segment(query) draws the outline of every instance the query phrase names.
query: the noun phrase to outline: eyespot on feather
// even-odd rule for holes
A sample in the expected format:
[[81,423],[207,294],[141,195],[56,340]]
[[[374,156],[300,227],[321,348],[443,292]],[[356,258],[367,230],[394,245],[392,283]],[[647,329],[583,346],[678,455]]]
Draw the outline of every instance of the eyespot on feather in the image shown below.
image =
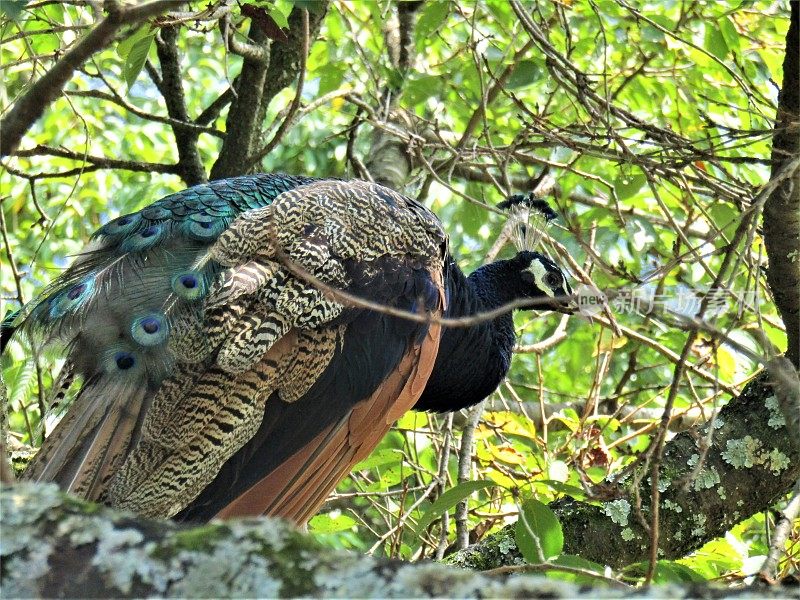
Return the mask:
[[205,278],[199,271],[187,271],[180,273],[173,277],[171,284],[173,292],[178,296],[186,300],[197,300],[203,298],[206,292]]
[[94,283],[92,279],[87,279],[72,286],[66,290],[61,292],[56,296],[47,301],[49,309],[49,317],[52,319],[57,319],[63,316],[67,313],[73,311],[83,304],[90,296],[94,287]]
[[104,353],[103,365],[106,373],[128,374],[138,371],[140,360],[139,356],[135,353],[123,347],[115,346]]
[[169,325],[167,320],[162,313],[151,313],[133,320],[131,327],[131,336],[137,343],[143,346],[154,346],[162,343],[166,341],[169,333]]
[[138,231],[133,235],[125,240],[122,244],[120,248],[123,252],[132,252],[144,250],[151,247],[160,241],[163,230],[162,225],[154,224],[146,227]]
[[216,218],[210,221],[199,221],[191,219],[188,222],[188,231],[189,236],[195,239],[203,241],[211,241],[217,238],[224,230],[226,226],[222,219]]
[[98,232],[100,234],[106,236],[112,236],[119,235],[131,232],[141,221],[141,213],[133,213],[121,216],[105,224]]

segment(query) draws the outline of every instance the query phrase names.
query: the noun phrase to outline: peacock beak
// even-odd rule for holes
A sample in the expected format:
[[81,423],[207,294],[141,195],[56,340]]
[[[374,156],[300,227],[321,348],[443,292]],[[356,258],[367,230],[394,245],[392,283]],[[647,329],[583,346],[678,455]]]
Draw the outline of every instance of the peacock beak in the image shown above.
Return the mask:
[[563,295],[556,296],[553,300],[551,308],[555,311],[564,314],[573,314],[577,311],[579,307],[572,294],[568,293]]
[[564,277],[561,293],[556,295],[553,302],[555,305],[554,310],[563,314],[573,314],[578,311],[579,307],[572,289],[568,282],[567,277]]

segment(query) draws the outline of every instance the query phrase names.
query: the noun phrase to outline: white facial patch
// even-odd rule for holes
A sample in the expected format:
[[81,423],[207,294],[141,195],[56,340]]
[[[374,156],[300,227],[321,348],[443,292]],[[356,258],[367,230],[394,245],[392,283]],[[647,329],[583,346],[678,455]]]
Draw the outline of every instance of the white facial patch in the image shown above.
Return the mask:
[[537,287],[550,297],[554,297],[555,295],[554,291],[544,282],[545,278],[548,272],[545,266],[538,260],[533,260],[530,265],[526,270],[532,274]]

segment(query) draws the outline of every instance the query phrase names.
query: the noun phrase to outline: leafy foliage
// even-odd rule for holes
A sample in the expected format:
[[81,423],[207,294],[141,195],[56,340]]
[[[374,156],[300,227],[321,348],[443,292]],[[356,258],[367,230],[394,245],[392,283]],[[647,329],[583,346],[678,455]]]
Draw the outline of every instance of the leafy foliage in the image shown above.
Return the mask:
[[[600,572],[600,568],[560,554],[559,527],[544,504],[566,493],[583,498],[585,486],[621,469],[648,446],[668,393],[676,359],[686,338],[679,316],[692,313],[708,293],[742,212],[769,175],[768,158],[787,18],[784,5],[763,1],[741,3],[584,1],[539,3],[530,7],[530,19],[543,31],[548,45],[525,45],[529,34],[507,0],[466,3],[432,0],[417,13],[412,70],[402,74],[389,59],[385,31],[393,10],[388,2],[335,2],[327,12],[318,41],[310,46],[299,115],[259,169],[344,177],[358,173],[353,157],[370,156],[369,126],[386,127],[381,111],[387,87],[401,90],[396,109],[405,115],[394,134],[417,154],[407,193],[419,193],[446,223],[453,253],[467,270],[479,266],[503,230],[503,217],[487,209],[512,191],[528,191],[546,175],[556,179],[549,191],[561,217],[544,249],[568,264],[578,281],[608,291],[613,311],[592,320],[518,313],[519,350],[507,382],[492,396],[475,431],[475,448],[465,457],[458,444],[466,418],[409,413],[339,488],[310,528],[329,544],[411,560],[443,554],[456,535],[455,504],[468,501],[465,527],[474,540],[519,515],[518,497],[524,497],[517,541],[527,559],[540,562],[531,544],[536,535],[545,557]],[[3,256],[0,313],[31,299],[84,246],[94,230],[115,215],[131,211],[184,186],[173,166],[179,158],[163,99],[145,63],[158,66],[153,47],[160,24],[155,20],[86,62],[2,169]],[[4,109],[102,17],[83,3],[1,3],[0,62],[5,83],[0,98]],[[719,308],[711,314],[717,329],[752,353],[768,356],[786,347],[785,334],[762,277],[763,242],[756,232],[739,251]],[[242,68],[242,58],[227,50],[207,2],[188,6],[200,16],[180,22],[179,48],[187,113],[194,120],[223,95]],[[704,334],[690,349],[692,368],[679,385],[672,422],[675,429],[709,415],[757,371],[757,363],[718,336]],[[10,389],[10,432],[17,445],[38,445],[45,426],[46,391],[57,374],[28,359],[29,351],[16,341],[2,358],[3,376]],[[763,517],[757,517],[679,563],[658,563],[658,580],[742,576],[752,549],[764,547]],[[207,173],[220,153],[225,109],[203,126],[196,145]],[[278,129],[295,93],[286,88],[269,105],[262,126],[265,141]],[[313,2],[253,2],[284,29],[292,10],[317,8]],[[238,38],[243,40],[251,21],[235,6],[228,15]],[[467,460],[472,481],[459,481],[459,462]],[[127,160],[123,166],[91,158]],[[637,290],[626,305],[625,291]]]

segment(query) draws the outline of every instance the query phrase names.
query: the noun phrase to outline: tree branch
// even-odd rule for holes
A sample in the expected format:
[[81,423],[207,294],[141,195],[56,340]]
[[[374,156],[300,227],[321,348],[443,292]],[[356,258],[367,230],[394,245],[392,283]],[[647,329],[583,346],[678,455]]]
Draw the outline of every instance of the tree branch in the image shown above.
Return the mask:
[[[613,588],[593,587],[538,576],[470,573],[435,563],[408,564],[402,561],[372,558],[328,549],[279,520],[265,519],[219,522],[193,527],[168,522],[147,520],[83,501],[59,492],[54,485],[25,483],[0,488],[0,506],[4,531],[2,550],[3,567],[0,580],[6,597],[341,597],[426,598],[435,597],[480,598],[492,597],[561,598],[641,597],[641,590],[617,585]],[[683,588],[671,586],[658,587],[652,592],[658,596],[719,598],[730,597],[730,588],[699,586]],[[764,588],[765,596],[780,597],[786,590]]]
[[[180,165],[117,159],[99,156],[86,155],[82,153],[69,151],[63,148],[56,148],[39,144],[35,148],[18,150],[11,156],[22,157],[45,156],[53,156],[87,163],[98,168],[118,169],[139,172],[148,172],[180,175]],[[31,177],[37,177],[34,173]]]
[[[161,68],[160,76],[161,84],[159,88],[164,98],[169,116],[174,120],[186,123],[190,121],[186,108],[177,46],[176,42],[178,31],[177,26],[162,27],[156,39],[157,51]],[[204,183],[207,179],[197,146],[198,133],[184,127],[178,127],[172,126],[177,148],[179,173],[188,186]]]
[[170,117],[166,117],[149,113],[141,110],[128,102],[112,89],[111,93],[103,92],[99,90],[70,90],[65,93],[71,96],[88,97],[110,102],[119,106],[135,116],[145,120],[167,124],[174,129],[182,129],[196,134],[205,133],[221,138],[225,137],[223,132],[211,127],[206,126],[213,118],[203,122],[199,117],[193,122],[186,122],[177,120]]
[[[262,99],[258,112],[257,125],[261,126],[265,120],[268,107],[277,94],[292,83],[298,75],[305,41],[302,9],[296,6],[292,11],[288,19],[289,25],[288,42],[273,44],[270,61],[263,87]],[[309,48],[317,38],[331,0],[317,0],[314,4],[314,10],[308,12],[308,44]]]
[[[385,120],[393,123],[400,122],[405,126],[411,127],[411,123],[403,112],[395,110],[399,98],[402,92],[402,87],[414,61],[413,55],[417,12],[422,4],[418,2],[398,2],[396,7],[397,13],[397,30],[387,30],[384,35],[387,51],[392,62],[400,71],[402,78],[395,87],[386,81],[380,112]],[[365,167],[372,180],[391,189],[402,190],[408,179],[413,165],[407,143],[381,128],[373,127],[370,151]]]
[[[206,126],[211,124],[219,115],[222,109],[230,103],[234,98],[233,89],[229,87],[200,113],[195,120],[195,123],[200,126]],[[236,80],[234,80],[233,86],[236,86]]]
[[[250,46],[260,46],[264,51],[258,58],[252,55],[244,56],[241,71],[235,82],[235,94],[226,121],[226,137],[219,154],[211,170],[210,178],[214,180],[239,175],[246,173],[246,160],[250,154],[262,122],[258,118],[263,98],[263,91],[269,62],[263,58],[269,56],[269,41],[264,33],[256,23],[252,23],[249,30]],[[227,26],[223,24],[223,29],[227,32]]]
[[302,50],[300,54],[300,63],[298,69],[298,77],[295,95],[283,120],[272,138],[261,148],[252,155],[247,158],[245,163],[248,170],[250,170],[275,148],[280,142],[290,126],[292,125],[294,118],[300,105],[305,79],[306,62],[310,43],[309,36],[309,19],[308,10],[301,10],[302,26]]
[[0,122],[0,130],[2,134],[0,141],[0,157],[7,156],[17,147],[23,136],[51,103],[61,94],[64,86],[76,70],[94,54],[112,43],[116,34],[123,26],[135,25],[176,5],[175,0],[155,0],[142,5],[135,5],[111,11],[109,15],[59,59],[50,70],[33,84],[28,91],[17,100],[11,110]]

